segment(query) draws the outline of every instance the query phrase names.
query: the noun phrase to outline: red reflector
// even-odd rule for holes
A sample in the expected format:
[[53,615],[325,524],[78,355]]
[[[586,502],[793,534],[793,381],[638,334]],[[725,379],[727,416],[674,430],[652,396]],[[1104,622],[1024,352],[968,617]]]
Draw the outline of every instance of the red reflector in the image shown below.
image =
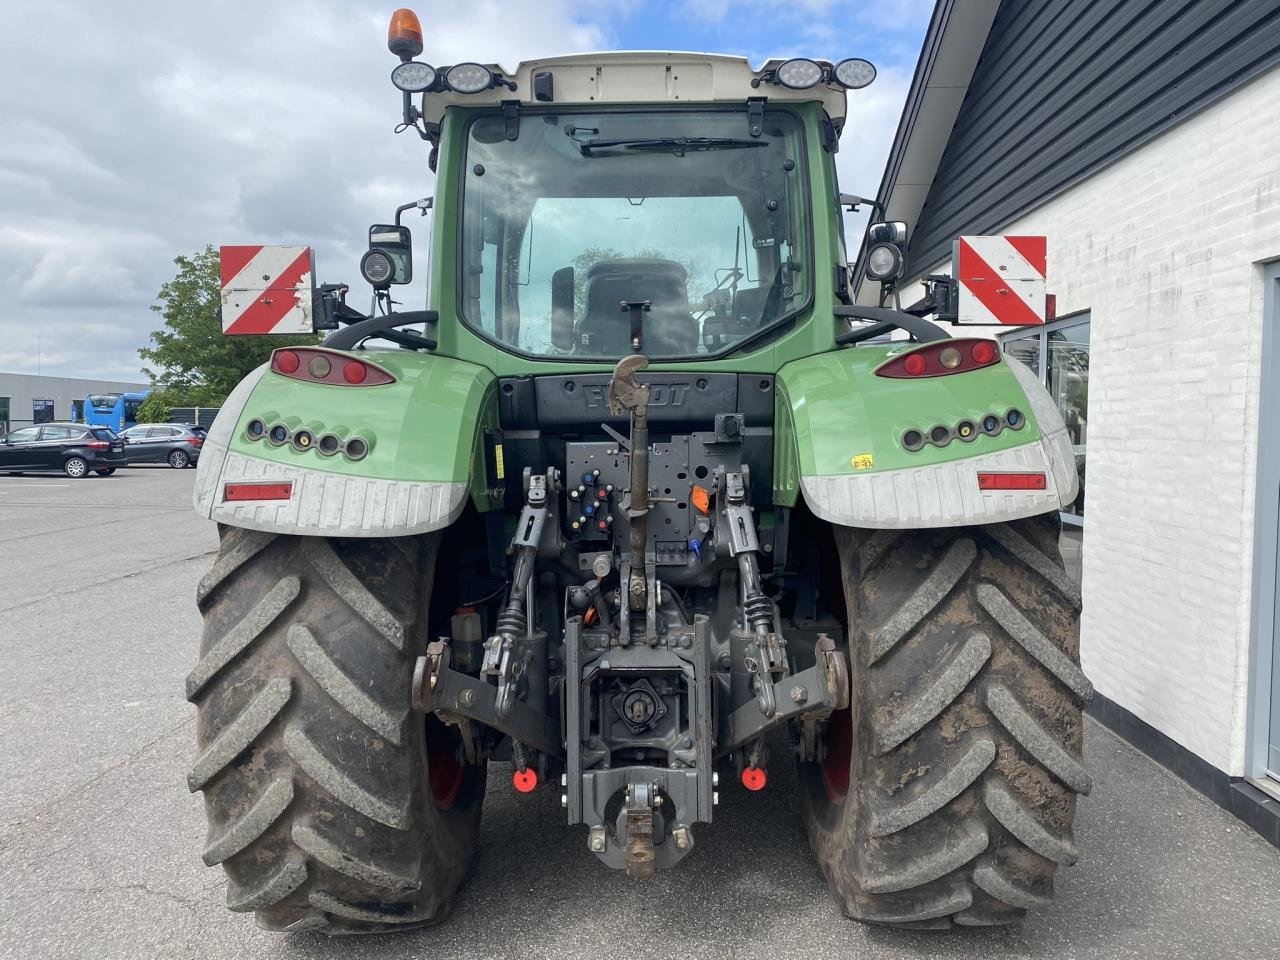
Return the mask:
[[745,788],[753,792],[763,790],[767,784],[767,774],[765,770],[758,767],[750,766],[743,769],[741,776],[741,780]]
[[927,362],[924,356],[918,353],[908,355],[904,360],[903,368],[907,373],[913,376],[918,376],[924,373],[927,367]]
[[512,775],[512,781],[516,790],[522,793],[530,793],[538,786],[538,777],[536,771],[532,768],[527,768],[522,771],[514,771]]
[[361,361],[348,361],[343,368],[343,376],[347,383],[354,384],[362,383],[367,378],[367,368]]
[[1046,475],[1042,473],[991,473],[979,472],[978,477],[978,487],[983,490],[1046,490]]
[[300,363],[300,358],[298,354],[292,351],[286,350],[276,351],[274,359],[277,370],[282,373],[287,374],[293,374],[299,369]]
[[229,483],[224,486],[224,501],[271,500],[281,500],[290,499],[292,494],[292,482],[256,484],[244,483]]

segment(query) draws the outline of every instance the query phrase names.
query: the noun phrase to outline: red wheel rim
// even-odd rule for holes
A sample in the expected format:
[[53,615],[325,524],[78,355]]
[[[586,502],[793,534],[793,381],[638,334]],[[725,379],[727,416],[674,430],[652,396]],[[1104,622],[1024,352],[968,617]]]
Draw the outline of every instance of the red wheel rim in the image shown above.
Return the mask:
[[847,795],[850,783],[850,768],[852,748],[852,721],[850,708],[846,708],[832,714],[827,722],[823,740],[825,751],[822,766],[823,783],[829,799],[834,803],[841,803]]
[[437,807],[442,811],[450,810],[457,801],[463,785],[464,769],[452,752],[436,751],[428,754],[428,773],[430,787]]

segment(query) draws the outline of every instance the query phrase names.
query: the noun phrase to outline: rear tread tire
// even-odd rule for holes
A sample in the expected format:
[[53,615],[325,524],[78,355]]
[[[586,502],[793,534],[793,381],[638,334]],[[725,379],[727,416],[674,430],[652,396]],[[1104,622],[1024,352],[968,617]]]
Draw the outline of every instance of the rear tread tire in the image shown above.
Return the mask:
[[834,895],[850,916],[870,922],[920,929],[1008,924],[1052,903],[1054,870],[1080,858],[1070,832],[1077,798],[1093,785],[1082,759],[1082,709],[1093,689],[1078,665],[1079,592],[1064,570],[1057,548],[1058,522],[1051,515],[987,527],[885,533],[835,527],[835,540],[844,572],[844,597],[849,616],[853,707],[846,716],[853,727],[849,791],[842,799],[829,796],[818,763],[801,769],[810,842]]
[[199,752],[188,779],[191,790],[203,790],[210,828],[203,860],[223,866],[229,878],[227,904],[231,910],[256,912],[258,925],[271,930],[364,933],[432,924],[445,917],[472,858],[484,788],[484,767],[469,767],[457,804],[441,812],[430,790],[427,766],[427,724],[408,705],[413,663],[425,643],[426,592],[420,587],[432,578],[438,535],[394,541],[326,541],[224,529],[218,558],[197,591],[204,622],[200,661],[187,680],[187,697],[197,704]]

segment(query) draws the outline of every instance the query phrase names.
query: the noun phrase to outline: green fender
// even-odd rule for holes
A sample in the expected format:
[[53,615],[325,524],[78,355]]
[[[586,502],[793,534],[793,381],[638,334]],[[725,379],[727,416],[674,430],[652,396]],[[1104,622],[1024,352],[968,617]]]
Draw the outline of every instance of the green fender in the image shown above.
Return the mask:
[[[875,368],[913,345],[851,348],[807,357],[782,366],[776,379],[774,503],[793,507],[802,495],[813,514],[836,524],[875,528],[915,528],[1000,522],[1043,513],[1069,505],[1077,494],[1077,475],[1071,441],[1055,404],[1027,368],[1002,358],[992,366],[953,375],[914,379],[876,377]],[[1044,489],[981,489],[977,474],[1044,473]],[[926,436],[938,425],[953,433],[944,446],[930,443],[913,453],[903,445],[903,435],[914,429]],[[987,415],[1001,420],[999,432],[987,436],[980,426]],[[955,436],[956,428],[964,422],[978,427],[968,441]],[[1003,422],[1011,409],[1023,414],[1017,430]]]
[[[486,467],[485,431],[497,428],[496,380],[487,368],[451,358],[399,350],[364,350],[351,354],[380,367],[396,379],[378,386],[349,386],[306,382],[272,372],[265,365],[252,373],[228,396],[201,450],[193,499],[197,512],[220,523],[270,532],[349,537],[386,537],[411,535],[445,527],[459,517],[469,497],[481,511],[501,504],[501,455]],[[308,445],[252,437],[246,425],[258,419],[268,429],[282,424],[291,438],[304,429],[315,439]],[[356,436],[369,446],[364,459],[354,460],[341,451],[327,456],[317,442],[330,433],[344,443]],[[263,499],[227,500],[229,483],[250,494],[263,493]],[[282,495],[282,484],[290,484],[284,499],[268,499],[269,494]],[[329,350],[339,364],[345,354]]]

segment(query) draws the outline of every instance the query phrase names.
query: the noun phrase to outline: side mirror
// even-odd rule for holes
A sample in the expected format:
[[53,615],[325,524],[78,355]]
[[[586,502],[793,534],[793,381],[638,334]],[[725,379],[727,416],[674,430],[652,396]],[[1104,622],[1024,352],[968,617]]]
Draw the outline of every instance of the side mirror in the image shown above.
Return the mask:
[[893,244],[900,247],[905,247],[908,235],[906,223],[901,221],[880,221],[870,223],[867,230],[868,241],[872,244],[884,242]]
[[573,267],[565,267],[554,272],[551,281],[551,342],[557,348],[567,350],[574,346],[574,299],[575,273]]
[[410,229],[401,225],[375,224],[369,229],[369,251],[361,258],[360,269],[363,277],[373,288],[384,289],[391,284],[409,284],[412,279],[412,242]]

